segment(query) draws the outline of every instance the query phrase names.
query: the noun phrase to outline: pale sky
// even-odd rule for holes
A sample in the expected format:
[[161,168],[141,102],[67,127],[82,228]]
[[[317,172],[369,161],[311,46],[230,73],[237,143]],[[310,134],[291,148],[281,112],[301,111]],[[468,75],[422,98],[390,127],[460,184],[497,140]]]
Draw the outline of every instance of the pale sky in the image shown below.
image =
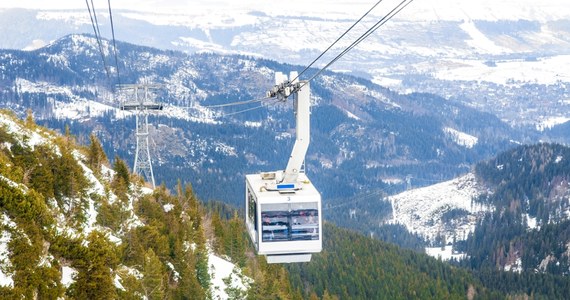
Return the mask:
[[[377,0],[314,0],[310,1],[302,0],[283,0],[278,2],[274,0],[117,0],[111,0],[111,4],[112,8],[121,9],[142,10],[164,12],[173,12],[190,11],[197,8],[201,9],[205,8],[210,9],[242,9],[253,10],[257,8],[278,7],[284,10],[294,7],[298,8],[303,7],[325,9],[332,7],[347,6],[357,6],[368,7],[374,4]],[[0,8],[11,8],[15,7],[33,9],[83,9],[87,7],[85,1],[79,0],[5,0],[0,0]],[[107,8],[108,0],[92,0],[96,7]]]
[[[125,9],[164,13],[172,13],[188,15],[202,15],[216,12],[233,11],[231,12],[257,10],[273,15],[298,15],[328,17],[345,17],[352,18],[360,16],[378,0],[222,0],[111,0],[112,9]],[[541,1],[531,0],[415,0],[398,16],[405,19],[446,20],[484,19],[488,20],[507,19],[547,20],[566,19],[570,18],[570,7],[567,0],[545,0]],[[0,8],[11,8],[16,7],[32,9],[86,9],[86,3],[82,0],[0,0]],[[96,9],[107,9],[108,0],[88,0],[94,2]],[[384,2],[399,3],[401,0],[384,0],[381,5],[394,6]]]
[[[296,15],[294,14],[317,16],[336,14],[343,15],[362,14],[372,6],[378,0],[283,0],[279,1],[273,0],[111,0],[112,9],[123,9],[162,13],[171,13],[193,15],[202,15],[217,12],[231,11],[232,12],[256,10],[275,15]],[[0,8],[54,9],[87,9],[86,3],[82,0],[0,0]],[[108,0],[88,0],[93,2],[97,9],[108,9]]]

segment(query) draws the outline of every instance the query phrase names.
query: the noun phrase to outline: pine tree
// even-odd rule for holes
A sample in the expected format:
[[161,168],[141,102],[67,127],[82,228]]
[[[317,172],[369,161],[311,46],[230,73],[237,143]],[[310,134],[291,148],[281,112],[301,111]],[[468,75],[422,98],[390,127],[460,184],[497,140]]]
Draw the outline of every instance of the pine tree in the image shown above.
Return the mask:
[[95,135],[91,133],[90,138],[90,144],[87,157],[87,161],[88,165],[95,173],[95,174],[99,174],[101,169],[101,164],[108,163],[107,158],[101,144]]
[[36,147],[36,151],[38,155],[38,161],[32,172],[31,177],[30,186],[43,195],[46,199],[55,198],[54,189],[55,180],[52,166],[56,163],[51,152],[47,147],[43,146]]
[[196,271],[196,260],[197,258],[194,254],[190,248],[182,256],[182,262],[180,270],[180,280],[177,293],[176,291],[177,298],[182,299],[206,299],[206,294],[204,290],[200,284]]
[[244,229],[243,223],[235,210],[233,218],[229,221],[229,233],[225,240],[226,244],[226,253],[241,267],[245,266],[246,258],[246,241],[244,235]]
[[111,270],[116,268],[118,261],[114,250],[110,243],[102,233],[94,231],[89,234],[87,239],[89,243],[88,248],[82,250],[82,255],[78,259],[74,261],[74,265],[78,271],[77,280],[73,287],[71,292],[74,298],[81,299],[115,299],[117,294],[112,275]]
[[128,201],[127,193],[129,192],[130,188],[130,173],[127,166],[125,162],[118,157],[115,157],[115,161],[113,167],[114,172],[115,170],[115,175],[112,181],[111,186],[113,190],[119,199],[125,203]]
[[224,245],[225,244],[224,229],[224,228],[220,218],[219,213],[215,212],[212,213],[211,221],[211,225],[213,229],[214,237],[213,247],[216,253],[222,254],[226,254]]
[[144,262],[143,267],[143,274],[142,285],[144,296],[148,299],[155,300],[160,300],[164,299],[166,292],[166,284],[167,282],[164,267],[159,258],[151,248],[145,254]]
[[55,164],[53,165],[55,182],[54,191],[55,195],[60,199],[62,197],[69,197],[71,198],[79,196],[83,192],[87,185],[87,181],[84,175],[83,169],[78,164],[73,156],[71,148],[61,148],[61,156],[57,158]]
[[32,128],[36,125],[33,116],[33,112],[31,108],[28,108],[26,111],[26,121],[25,123],[27,128]]
[[204,291],[209,291],[211,280],[209,272],[208,259],[208,254],[206,246],[206,242],[204,234],[201,226],[197,228],[196,237],[197,237],[196,244],[196,272],[198,281],[203,289]]

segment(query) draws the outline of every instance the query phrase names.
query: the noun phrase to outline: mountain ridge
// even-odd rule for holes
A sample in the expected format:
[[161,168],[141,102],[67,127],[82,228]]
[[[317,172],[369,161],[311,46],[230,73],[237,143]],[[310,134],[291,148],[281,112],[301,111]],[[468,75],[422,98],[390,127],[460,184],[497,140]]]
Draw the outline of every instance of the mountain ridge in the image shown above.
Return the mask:
[[[491,115],[429,94],[401,95],[354,76],[325,72],[312,83],[313,115],[313,143],[309,150],[307,166],[311,170],[327,170],[317,173],[316,181],[320,186],[337,184],[331,195],[350,195],[362,184],[370,185],[397,177],[402,181],[409,171],[394,170],[392,165],[412,169],[423,166],[418,160],[450,170],[452,174],[457,174],[478,157],[485,157],[498,148],[510,147],[505,141],[519,138],[518,133]],[[212,172],[221,172],[226,179],[234,182],[244,170],[238,170],[240,165],[254,172],[270,167],[275,168],[285,164],[287,149],[292,143],[290,132],[294,125],[290,105],[269,102],[260,107],[252,105],[242,107],[254,110],[232,115],[242,108],[216,110],[207,106],[262,97],[260,86],[271,86],[271,72],[293,70],[298,67],[244,56],[221,56],[213,54],[189,55],[118,43],[118,50],[126,69],[121,71],[121,82],[154,79],[165,86],[156,97],[166,105],[163,116],[151,116],[151,136],[157,148],[151,152],[161,163],[156,165],[157,171],[164,167],[171,168],[174,162],[193,166],[191,172],[196,172],[196,166],[212,165]],[[133,150],[123,142],[134,144],[131,121],[133,116],[115,109],[120,98],[114,98],[112,88],[107,85],[104,69],[96,56],[98,46],[92,37],[70,35],[49,47],[49,51],[15,52],[0,57],[9,68],[1,72],[3,77],[2,104],[23,115],[26,108],[33,107],[37,119],[63,131],[66,122],[73,122],[72,131],[79,136],[84,136],[96,126],[105,149],[110,153],[132,158]],[[478,138],[478,143],[468,147],[457,142],[457,138],[449,133],[452,127],[456,135],[465,132]],[[262,149],[242,143],[244,136],[255,137],[267,145]],[[203,157],[223,159],[233,173],[217,168],[214,163],[205,161]],[[187,174],[180,177],[188,177],[201,194],[205,178]],[[217,191],[227,202],[230,193],[239,194],[239,187],[233,187],[231,191]],[[186,149],[171,154],[161,139],[174,142],[172,149]],[[367,177],[353,173],[366,165]],[[35,66],[37,60],[42,60],[43,71],[40,75]],[[452,177],[448,173],[436,175],[432,170],[431,175],[439,179]],[[232,149],[238,156],[225,155],[220,149]],[[175,185],[176,178],[164,178],[170,187]],[[103,43],[111,52],[109,41]],[[343,171],[342,180],[335,179]],[[223,130],[232,135],[220,135]],[[317,71],[309,69],[308,76]],[[213,175],[209,182],[217,181]],[[56,62],[49,58],[60,57]],[[359,154],[366,148],[366,155]],[[208,198],[215,194],[201,195]],[[484,118],[485,124],[477,123]],[[253,127],[246,124],[260,124]]]
[[[493,11],[499,7],[507,7],[490,16],[489,9],[482,9],[482,2],[475,5],[452,3],[443,7],[448,8],[470,6],[469,11],[455,11],[452,19],[439,17],[429,21],[413,19],[419,14],[407,14],[390,22],[349,55],[332,66],[335,70],[370,79],[400,92],[430,92],[494,114],[514,125],[542,126],[566,116],[569,107],[560,101],[567,99],[569,74],[563,67],[568,60],[568,33],[570,29],[564,17],[557,18],[553,16],[567,13],[562,3],[536,4],[530,5],[528,10],[509,3],[486,3]],[[178,11],[176,16],[166,15],[160,19],[154,9],[152,13],[117,12],[115,22],[118,39],[163,49],[170,49],[190,53],[213,52],[221,54],[241,54],[305,65],[329,45],[331,41],[352,24],[353,20],[329,18],[322,19],[323,10],[309,11],[291,18],[284,18],[282,14],[265,13],[260,9],[255,13],[240,9],[227,12],[213,12],[206,23],[198,8],[194,18],[183,17],[184,11]],[[86,13],[68,13],[62,17],[57,11],[29,12],[18,18],[13,16],[14,12],[6,11],[5,22],[0,27],[10,28],[13,19],[24,20],[22,34],[14,34],[10,31],[0,32],[0,41],[8,41],[25,37],[35,40],[54,41],[67,34],[93,32]],[[441,9],[438,3],[436,9],[415,3],[408,9],[430,14]],[[109,25],[103,16],[100,26],[103,36],[111,37]],[[521,8],[525,16],[511,17]],[[492,94],[496,101],[487,101],[486,94]],[[332,49],[338,53],[347,42]],[[29,40],[16,49],[21,49],[33,42]],[[538,13],[543,9],[551,10],[548,14]],[[322,60],[333,59],[331,53]],[[475,12],[482,17],[469,16]],[[516,101],[519,97],[527,101]],[[372,20],[364,25],[371,26]],[[282,28],[288,28],[285,35]]]

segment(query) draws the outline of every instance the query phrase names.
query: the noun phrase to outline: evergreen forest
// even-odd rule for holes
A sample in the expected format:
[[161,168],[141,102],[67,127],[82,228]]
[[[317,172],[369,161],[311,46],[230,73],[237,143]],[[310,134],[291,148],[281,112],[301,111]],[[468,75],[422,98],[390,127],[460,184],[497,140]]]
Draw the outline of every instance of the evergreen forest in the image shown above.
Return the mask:
[[[536,299],[563,299],[570,294],[570,283],[562,267],[557,272],[556,265],[547,265],[555,274],[503,272],[491,267],[488,262],[475,260],[475,256],[463,263],[449,264],[412,250],[407,250],[326,222],[323,253],[315,254],[310,264],[272,265],[266,263],[264,257],[256,256],[246,235],[240,211],[233,206],[215,201],[202,202],[195,194],[191,185],[179,183],[172,192],[163,185],[153,190],[147,188],[141,178],[131,174],[126,163],[118,156],[111,164],[96,136],[91,135],[87,144],[79,144],[69,130],[62,135],[36,125],[31,112],[25,120],[20,120],[8,110],[0,113],[4,122],[0,129],[0,200],[2,235],[5,247],[1,272],[10,275],[13,284],[0,287],[0,297],[6,299],[36,298],[45,299],[213,299],[212,275],[207,256],[212,252],[234,263],[236,268],[227,281],[226,293],[229,299],[506,299],[530,297]],[[526,180],[533,182],[533,170],[547,170],[558,167],[544,161],[562,163],[570,150],[561,146],[540,145],[509,153],[514,158],[536,151],[554,160],[530,161],[523,166],[510,166],[501,155],[494,161],[478,165],[478,172],[496,172],[489,165],[503,164],[506,173],[489,176],[489,184],[500,186],[504,180],[500,177],[527,173]],[[568,221],[551,226],[541,218],[548,239],[535,238],[536,232],[526,232],[520,242],[531,241],[529,247],[540,248],[567,233]],[[479,227],[464,247],[475,247],[477,237],[491,234]],[[232,285],[232,276],[239,277],[246,285],[245,290]],[[64,270],[74,270],[71,282],[62,283]],[[496,241],[512,248],[517,244],[505,237]],[[499,201],[497,194],[477,201]],[[521,232],[515,221],[509,230]],[[540,206],[532,214],[540,217]],[[531,189],[524,193],[539,192]],[[509,208],[503,215],[508,218]],[[534,259],[523,255],[524,260]]]

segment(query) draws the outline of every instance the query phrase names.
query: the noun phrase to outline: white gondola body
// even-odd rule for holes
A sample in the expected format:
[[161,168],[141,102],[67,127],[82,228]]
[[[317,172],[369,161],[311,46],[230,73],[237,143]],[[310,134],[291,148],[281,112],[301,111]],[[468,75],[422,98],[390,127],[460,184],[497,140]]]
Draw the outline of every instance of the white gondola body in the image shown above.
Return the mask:
[[322,251],[322,217],[320,213],[321,209],[321,197],[319,193],[308,179],[305,174],[299,174],[300,190],[283,192],[267,190],[266,186],[275,184],[275,180],[264,180],[260,174],[246,175],[246,223],[247,229],[256,251],[260,255],[266,255],[268,263],[279,263],[302,262],[310,261],[311,253],[316,253]]

